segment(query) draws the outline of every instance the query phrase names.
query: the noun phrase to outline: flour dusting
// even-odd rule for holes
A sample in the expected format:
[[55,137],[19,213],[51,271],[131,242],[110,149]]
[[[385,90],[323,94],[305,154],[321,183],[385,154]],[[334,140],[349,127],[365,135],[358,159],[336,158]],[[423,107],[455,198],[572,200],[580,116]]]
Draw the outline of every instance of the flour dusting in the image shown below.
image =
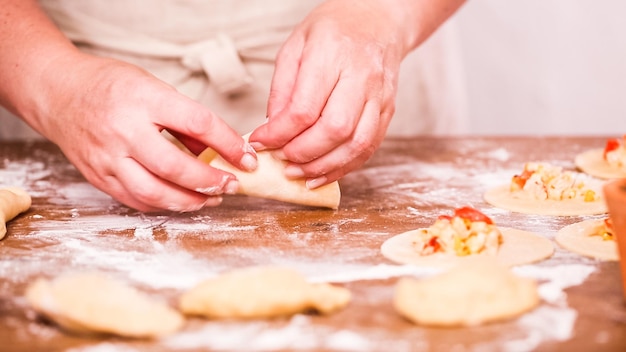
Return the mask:
[[100,343],[96,345],[84,347],[71,348],[66,350],[66,352],[138,352],[142,350],[136,349],[125,345],[121,343],[110,343],[106,342],[104,343]]
[[546,341],[562,341],[571,339],[577,315],[575,310],[567,308],[558,308],[547,306],[543,306],[521,317],[518,321],[518,325],[528,332],[524,338],[505,341],[503,351],[530,351],[535,349],[542,343]]
[[578,264],[567,264],[569,265],[545,266],[524,266],[512,269],[519,275],[532,277],[541,281],[545,281],[539,288],[539,292],[544,301],[555,304],[565,304],[566,295],[563,291],[564,289],[582,284],[597,268],[590,265]]
[[337,270],[336,268],[325,273],[320,273],[309,276],[309,281],[314,282],[324,282],[343,283],[362,280],[381,280],[405,276],[413,276],[420,277],[429,276],[442,271],[439,269],[424,267],[419,267],[411,265],[399,265],[379,264],[374,266],[355,266],[351,269],[349,265]]
[[331,329],[314,325],[307,316],[295,315],[282,327],[268,330],[265,322],[234,322],[223,324],[208,323],[202,328],[196,331],[184,332],[164,339],[163,344],[171,349],[182,350],[210,349],[221,350],[316,350],[320,349],[350,351],[372,351],[371,341],[367,337],[348,330],[341,330],[335,331]]
[[[529,230],[553,240],[555,230],[564,224],[564,219],[514,214],[486,205],[481,197],[487,189],[506,183],[524,167],[513,150],[505,147],[487,148],[489,144],[478,139],[462,146],[454,157],[433,160],[396,156],[397,165],[378,165],[356,171],[345,177],[346,184],[362,188],[363,198],[346,199],[351,208],[340,209],[339,217],[323,213],[321,221],[312,216],[296,226],[283,226],[286,218],[299,216],[299,210],[287,207],[269,211],[257,208],[257,216],[250,220],[245,212],[240,212],[242,219],[231,219],[210,211],[197,212],[184,216],[150,215],[121,211],[124,207],[80,178],[75,177],[59,186],[55,179],[61,172],[75,176],[77,172],[67,165],[52,167],[52,160],[31,158],[20,162],[1,160],[0,183],[23,187],[35,198],[43,198],[54,207],[55,215],[33,209],[29,219],[34,226],[28,232],[9,235],[20,245],[3,252],[0,262],[0,279],[6,283],[25,283],[40,275],[55,277],[65,270],[100,270],[115,274],[135,285],[154,291],[165,290],[179,294],[204,280],[240,266],[270,264],[295,268],[314,283],[328,282],[353,288],[367,297],[356,297],[372,305],[372,315],[378,314],[377,307],[389,307],[393,286],[374,287],[362,285],[407,276],[423,278],[438,274],[442,270],[380,262],[379,246],[387,238],[396,234],[389,231],[389,224],[403,223],[408,228],[429,224],[443,213],[449,213],[457,206],[476,205],[500,225]],[[377,351],[382,350],[406,351],[437,349],[428,340],[425,328],[408,326],[401,332],[362,326],[357,322],[348,322],[340,329],[330,327],[308,315],[295,316],[275,321],[195,321],[196,325],[159,341],[160,347],[179,351],[204,349],[225,350],[307,350]],[[566,289],[583,283],[597,268],[597,263],[558,248],[555,255],[544,262],[513,268],[514,273],[538,280],[541,306],[506,325],[510,335],[492,337],[473,346],[478,350],[524,351],[536,349],[546,342],[567,340],[572,337],[578,314],[568,303]],[[126,343],[106,341],[68,350],[74,352],[137,351]],[[25,338],[51,339],[60,332],[54,329],[31,329],[40,325],[29,316],[31,330],[22,333]],[[237,245],[242,238],[263,240],[262,236],[269,232],[286,246]],[[451,350],[467,350],[467,345],[450,343]],[[556,157],[549,163],[565,165],[568,161]],[[195,243],[203,243],[204,252],[196,250]],[[12,304],[21,304],[18,297],[10,300]],[[373,205],[368,196],[380,200]],[[361,208],[364,202],[373,208]],[[372,226],[374,216],[377,226]]]

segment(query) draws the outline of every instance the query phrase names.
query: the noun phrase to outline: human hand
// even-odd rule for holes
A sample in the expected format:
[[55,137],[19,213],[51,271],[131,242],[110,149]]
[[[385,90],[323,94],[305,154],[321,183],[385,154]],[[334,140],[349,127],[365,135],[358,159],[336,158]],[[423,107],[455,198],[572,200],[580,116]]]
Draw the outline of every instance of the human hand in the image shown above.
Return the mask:
[[77,53],[56,58],[44,72],[42,80],[45,92],[29,120],[37,130],[59,146],[67,157],[93,185],[126,205],[142,211],[155,211],[164,209],[174,211],[193,211],[205,206],[220,205],[222,193],[235,193],[238,185],[234,175],[213,168],[182,151],[159,133],[165,128],[181,140],[195,155],[209,145],[232,164],[248,171],[256,168],[256,155],[251,147],[233,130],[207,108],[177,92],[172,88],[141,69],[122,62]]
[[287,176],[308,178],[307,186],[313,188],[332,182],[362,165],[373,153],[381,143],[394,111],[398,74],[401,61],[412,48],[416,36],[409,31],[403,8],[394,8],[389,1],[369,0],[335,0],[325,2],[309,14],[294,31],[278,53],[268,106],[268,122],[251,133],[250,142],[257,149],[277,149],[275,155],[290,162],[286,170]]

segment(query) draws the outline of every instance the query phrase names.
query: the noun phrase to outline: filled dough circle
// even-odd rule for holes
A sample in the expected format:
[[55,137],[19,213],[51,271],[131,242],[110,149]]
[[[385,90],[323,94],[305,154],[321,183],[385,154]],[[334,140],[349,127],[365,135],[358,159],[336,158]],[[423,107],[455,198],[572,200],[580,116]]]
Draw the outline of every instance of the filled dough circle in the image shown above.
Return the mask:
[[593,219],[572,224],[564,227],[558,231],[555,237],[556,242],[562,247],[572,252],[582,255],[598,259],[610,261],[615,261],[619,260],[617,244],[615,240],[605,240],[600,236],[593,236],[594,230],[603,224],[603,219]]
[[[504,227],[499,227],[503,237],[503,241],[498,250],[497,255],[494,256],[497,262],[506,266],[512,266],[536,262],[550,257],[554,251],[554,247],[551,241],[539,235],[530,232]],[[459,256],[442,253],[437,253],[429,255],[421,255],[414,250],[412,243],[419,230],[410,231],[400,234],[388,239],[382,244],[381,249],[383,256],[395,262],[405,264],[410,264],[427,267],[444,268],[451,267],[473,259],[475,257],[487,257],[487,254],[480,254],[464,256]]]
[[540,303],[536,282],[529,278],[518,277],[505,268],[490,260],[472,260],[449,271],[436,276],[420,280],[412,278],[402,278],[395,287],[393,306],[397,312],[414,323],[422,325],[446,327],[479,325],[485,323],[514,318],[536,307]]
[[592,176],[593,176],[605,179],[622,178],[626,178],[626,171],[617,168],[606,162],[603,157],[604,149],[594,149],[578,154],[575,158],[575,165],[582,171]]
[[590,215],[602,214],[607,212],[607,208],[603,199],[591,202],[585,202],[581,200],[540,200],[520,198],[515,197],[510,191],[510,185],[503,185],[489,190],[484,194],[484,198],[487,203],[499,208],[521,213],[540,215],[565,216]]

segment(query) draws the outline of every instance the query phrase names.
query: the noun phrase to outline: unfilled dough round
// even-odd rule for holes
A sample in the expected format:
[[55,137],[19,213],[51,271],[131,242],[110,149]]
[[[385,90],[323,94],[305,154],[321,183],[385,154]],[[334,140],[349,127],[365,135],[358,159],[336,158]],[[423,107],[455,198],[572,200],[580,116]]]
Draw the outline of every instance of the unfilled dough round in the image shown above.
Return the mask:
[[511,194],[509,185],[503,185],[487,191],[484,196],[486,202],[496,207],[520,213],[542,215],[565,216],[588,215],[602,214],[607,212],[606,204],[603,199],[591,202],[585,202],[581,200],[540,200],[517,198]]
[[[554,247],[551,241],[539,235],[530,232],[504,227],[499,227],[503,237],[503,241],[498,250],[495,260],[501,264],[507,266],[512,266],[536,262],[550,257],[554,251]],[[412,264],[420,266],[444,268],[451,267],[467,261],[471,261],[475,257],[485,257],[489,254],[480,254],[464,256],[459,256],[443,253],[437,253],[429,255],[421,255],[414,250],[412,242],[421,229],[406,232],[388,239],[382,244],[381,249],[382,255],[393,261],[404,264]]]
[[615,240],[605,240],[600,236],[593,236],[594,230],[603,224],[604,219],[593,219],[572,224],[564,227],[558,231],[555,237],[556,242],[564,248],[575,253],[598,259],[612,261],[618,261],[619,259],[617,244]]
[[350,300],[351,294],[347,289],[326,284],[309,284],[301,274],[291,269],[278,267],[262,267],[241,268],[203,282],[183,295],[180,300],[180,310],[186,314],[203,316],[209,318],[241,318],[245,319],[260,318],[266,318],[289,315],[310,310],[315,310],[323,314],[331,313],[345,307]]
[[185,321],[182,315],[164,303],[152,299],[148,296],[118,281],[98,273],[79,273],[62,276],[52,281],[39,279],[28,286],[26,293],[26,299],[35,310],[68,331],[83,334],[112,334],[126,337],[143,338],[156,337],[172,333],[180,329]]
[[593,149],[576,155],[575,160],[575,164],[579,169],[588,174],[597,177],[607,179],[622,178],[626,178],[626,171],[615,167],[609,164],[603,157],[604,149]]
[[518,316],[536,307],[539,303],[539,299],[536,282],[532,279],[515,276],[507,269],[490,260],[483,261],[475,259],[438,276],[419,280],[412,278],[401,278],[395,289],[393,304],[397,312],[414,323],[429,326],[451,327],[458,326],[472,326],[490,322],[508,319]]

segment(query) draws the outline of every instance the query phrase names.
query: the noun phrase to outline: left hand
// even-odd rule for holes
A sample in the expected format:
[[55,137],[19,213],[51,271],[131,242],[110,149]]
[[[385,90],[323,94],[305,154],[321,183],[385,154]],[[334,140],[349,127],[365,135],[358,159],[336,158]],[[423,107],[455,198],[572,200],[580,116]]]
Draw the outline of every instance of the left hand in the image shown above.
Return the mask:
[[277,149],[275,155],[290,162],[286,171],[287,176],[308,178],[308,188],[315,188],[334,181],[363,164],[374,152],[382,141],[394,112],[399,68],[402,60],[412,48],[406,19],[399,3],[379,0],[329,0],[313,10],[294,31],[278,53],[268,104],[268,122],[255,130],[250,137],[251,144],[258,149]]

